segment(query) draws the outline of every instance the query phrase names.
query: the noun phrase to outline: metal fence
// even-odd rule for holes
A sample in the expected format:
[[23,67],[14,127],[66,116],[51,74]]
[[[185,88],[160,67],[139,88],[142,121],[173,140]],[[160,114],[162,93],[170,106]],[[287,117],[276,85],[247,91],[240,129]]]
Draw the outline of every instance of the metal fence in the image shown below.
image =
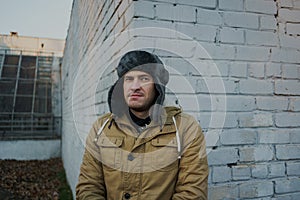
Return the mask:
[[33,52],[29,52],[14,50],[0,50],[0,139],[35,138],[48,138],[59,137],[60,133],[58,133],[59,127],[56,127],[60,117],[56,117],[52,111],[53,84],[61,84],[59,83],[53,83],[52,77],[53,73],[53,65],[54,55],[50,53]]

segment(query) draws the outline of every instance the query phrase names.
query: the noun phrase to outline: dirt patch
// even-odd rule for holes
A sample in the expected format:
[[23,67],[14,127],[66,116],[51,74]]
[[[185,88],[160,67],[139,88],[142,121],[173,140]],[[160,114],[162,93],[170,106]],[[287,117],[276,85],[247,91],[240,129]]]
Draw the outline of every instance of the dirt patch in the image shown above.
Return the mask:
[[61,158],[53,158],[55,159],[43,160],[20,161],[14,160],[0,160],[0,199],[6,200],[15,199],[28,199],[33,200],[37,199],[41,200],[56,199],[72,199],[72,194],[65,177],[65,173],[62,162]]

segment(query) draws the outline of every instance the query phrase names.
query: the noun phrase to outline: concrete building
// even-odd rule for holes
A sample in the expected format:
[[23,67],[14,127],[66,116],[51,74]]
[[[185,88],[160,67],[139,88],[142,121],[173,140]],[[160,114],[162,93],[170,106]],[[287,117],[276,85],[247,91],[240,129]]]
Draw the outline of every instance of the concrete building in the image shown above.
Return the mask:
[[[175,93],[184,110],[196,117],[206,134],[208,158],[210,167],[209,184],[209,199],[300,199],[300,52],[300,4],[298,0],[155,0],[116,0],[90,1],[74,0],[69,30],[67,38],[62,70],[63,90],[62,96],[63,106],[62,157],[70,185],[74,193],[86,137],[92,124],[98,116],[108,111],[106,100],[108,89],[116,79],[115,68],[120,56],[127,51],[134,49],[145,49],[160,55],[171,73],[170,83],[166,87]],[[167,98],[172,102],[172,95]]]
[[61,135],[61,65],[63,52],[65,41],[61,40],[43,38],[23,37],[12,31],[11,35],[0,35],[0,159],[20,159],[24,160],[33,159],[46,159],[52,157],[58,157],[61,153],[60,141]]

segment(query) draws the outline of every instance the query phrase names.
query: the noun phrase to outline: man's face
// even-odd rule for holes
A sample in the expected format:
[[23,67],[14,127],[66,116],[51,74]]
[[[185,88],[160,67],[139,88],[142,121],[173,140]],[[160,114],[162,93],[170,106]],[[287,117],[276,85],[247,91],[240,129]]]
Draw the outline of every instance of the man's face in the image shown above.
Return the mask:
[[149,74],[145,72],[141,71],[128,71],[124,76],[124,81],[123,85],[125,102],[126,102],[130,109],[131,109],[137,112],[141,112],[148,111],[151,106],[152,105],[156,95],[156,91],[155,89],[153,77]]

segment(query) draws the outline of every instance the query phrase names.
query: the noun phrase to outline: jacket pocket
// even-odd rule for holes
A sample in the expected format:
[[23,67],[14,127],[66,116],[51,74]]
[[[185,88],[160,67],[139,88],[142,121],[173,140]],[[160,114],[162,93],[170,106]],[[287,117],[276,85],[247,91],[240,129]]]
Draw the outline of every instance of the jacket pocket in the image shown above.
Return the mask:
[[152,149],[151,153],[152,161],[152,166],[154,170],[161,171],[170,171],[177,168],[178,166],[178,159],[177,142],[175,136],[174,138],[166,137],[158,137],[151,141],[151,145]]
[[98,141],[97,140],[97,144],[100,150],[100,161],[105,165],[111,168],[116,169],[120,169],[121,167],[122,151],[121,147],[124,139],[121,137],[108,137],[104,136],[106,137],[100,137]]

